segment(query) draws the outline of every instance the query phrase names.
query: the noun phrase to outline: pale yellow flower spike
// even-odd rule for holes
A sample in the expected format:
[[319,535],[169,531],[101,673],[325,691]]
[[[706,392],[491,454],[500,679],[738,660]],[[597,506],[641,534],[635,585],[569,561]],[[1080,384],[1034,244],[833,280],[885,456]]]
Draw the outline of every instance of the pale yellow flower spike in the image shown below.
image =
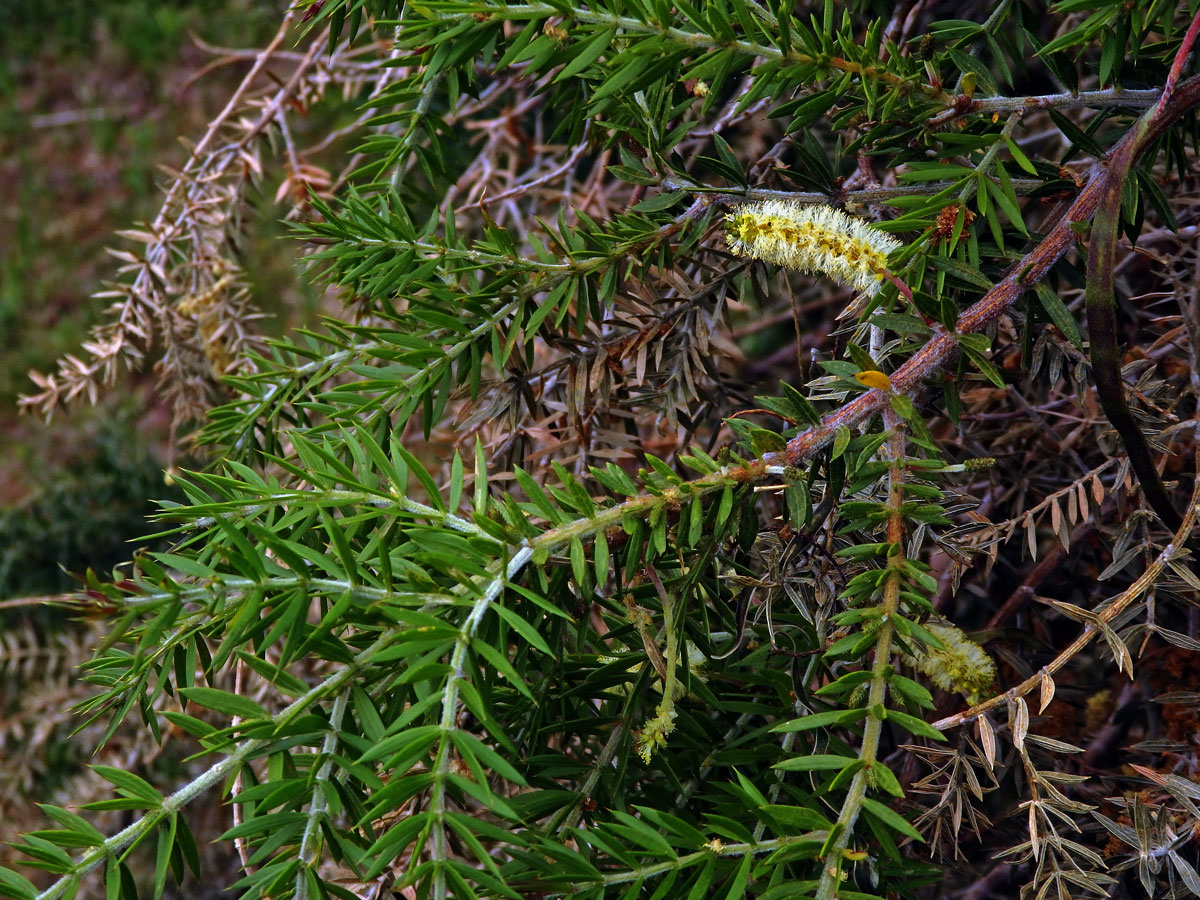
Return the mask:
[[727,218],[727,236],[730,249],[737,255],[751,257],[808,273],[824,274],[844,285],[868,295],[874,294],[884,279],[896,281],[906,295],[910,296],[908,289],[900,284],[887,268],[888,255],[902,246],[900,241],[866,223],[830,206],[807,206],[787,200],[768,200],[739,206]]
[[910,662],[940,689],[964,693],[970,703],[977,703],[983,691],[990,687],[996,676],[995,664],[989,655],[976,643],[970,640],[962,630],[949,623],[926,622],[925,626],[943,645],[942,649],[930,647]]

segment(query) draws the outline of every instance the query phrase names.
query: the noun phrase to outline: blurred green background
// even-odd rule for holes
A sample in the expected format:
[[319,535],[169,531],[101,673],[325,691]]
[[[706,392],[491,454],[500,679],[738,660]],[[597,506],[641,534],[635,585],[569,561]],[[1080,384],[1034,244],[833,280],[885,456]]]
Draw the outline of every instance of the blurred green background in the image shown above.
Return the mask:
[[[149,499],[172,496],[164,481],[170,413],[156,397],[152,372],[129,374],[93,409],[82,403],[59,412],[50,423],[17,412],[17,396],[32,389],[28,370],[52,371],[59,356],[77,351],[107,303],[90,297],[115,275],[116,263],[104,250],[121,242],[112,233],[154,217],[161,199],[162,166],[178,166],[186,159],[179,137],[198,138],[244,74],[249,61],[218,66],[196,80],[191,78],[215,57],[196,42],[242,49],[263,46],[276,31],[285,4],[232,0],[58,0],[5,0],[0,6],[0,377],[0,599],[63,591],[78,583],[71,575],[93,567],[103,574],[131,553],[130,541],[149,531],[144,517],[155,508]],[[263,185],[243,248],[254,300],[267,312],[312,309],[315,300],[295,276],[294,250],[282,241],[281,209],[271,205],[278,177]]]
[[[125,245],[114,233],[157,215],[166,176],[159,166],[180,167],[187,155],[178,138],[198,139],[247,71],[250,59],[217,66],[193,78],[216,58],[196,42],[238,50],[262,47],[275,34],[287,3],[244,0],[0,0],[0,413],[0,797],[0,864],[16,864],[9,843],[20,833],[49,825],[36,802],[75,805],[107,795],[86,765],[100,761],[174,781],[188,778],[186,741],[161,749],[128,724],[94,757],[105,719],[69,739],[84,721],[70,710],[95,690],[79,677],[108,625],[104,619],[89,622],[28,599],[72,591],[88,568],[107,578],[157,526],[147,520],[156,499],[182,499],[163,479],[168,463],[171,413],[157,393],[153,371],[126,374],[93,408],[83,402],[58,412],[50,422],[18,413],[17,397],[34,389],[28,370],[52,371],[62,354],[77,353],[109,303],[90,296],[116,276],[117,264],[105,248]],[[264,325],[275,332],[312,311],[318,299],[296,273],[297,244],[282,239],[285,209],[272,203],[281,175],[263,182],[238,246],[254,301],[275,317]],[[235,863],[209,842],[229,826],[227,812],[216,798],[188,815],[211,873],[235,871]],[[166,897],[222,898],[229,880],[218,878],[168,889]],[[174,462],[198,468],[206,462],[177,447]],[[99,827],[115,831],[123,822],[107,813],[94,819]],[[324,111],[305,120],[305,132],[322,127]]]

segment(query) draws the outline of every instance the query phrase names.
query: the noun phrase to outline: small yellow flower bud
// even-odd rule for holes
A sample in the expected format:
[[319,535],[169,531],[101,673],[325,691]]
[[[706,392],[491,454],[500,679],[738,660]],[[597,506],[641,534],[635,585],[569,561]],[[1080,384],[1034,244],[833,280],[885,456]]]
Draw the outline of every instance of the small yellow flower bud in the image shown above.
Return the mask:
[[866,387],[878,389],[886,392],[890,392],[892,388],[889,376],[882,372],[873,370],[866,370],[858,373],[854,376],[857,381]]
[[989,469],[995,465],[995,458],[987,457],[979,457],[965,460],[962,465],[965,471],[980,471]]

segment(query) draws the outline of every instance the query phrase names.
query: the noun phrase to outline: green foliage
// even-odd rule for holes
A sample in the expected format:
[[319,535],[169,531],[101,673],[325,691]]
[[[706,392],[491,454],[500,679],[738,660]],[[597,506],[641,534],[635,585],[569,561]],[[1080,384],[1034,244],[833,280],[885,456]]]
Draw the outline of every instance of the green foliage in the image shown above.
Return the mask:
[[[136,811],[132,826],[109,838],[66,809],[16,849],[58,879],[40,897],[70,896],[99,867],[109,898],[158,897],[196,861],[184,808],[207,789],[220,789],[239,815],[222,837],[242,853],[232,890],[246,897],[354,897],[403,888],[422,898],[916,897],[946,876],[917,845],[943,850],[980,828],[981,784],[1022,763],[1030,840],[1006,851],[1035,863],[1027,892],[1105,892],[1112,881],[1098,852],[1058,834],[1092,806],[1066,795],[1077,776],[1041,768],[1035,753],[1071,745],[1032,733],[1024,696],[1038,684],[1048,705],[1061,664],[1008,653],[1001,673],[964,630],[984,623],[956,594],[973,555],[1006,538],[998,526],[965,515],[992,485],[968,419],[1006,391],[1051,392],[1033,351],[1078,363],[1081,330],[1057,292],[1080,274],[1063,256],[1068,228],[1030,197],[1088,204],[1064,162],[1117,144],[1158,177],[1196,124],[1182,113],[1196,89],[1187,81],[1176,105],[1109,89],[1117,77],[1159,84],[1183,41],[1183,10],[1162,4],[1073,16],[1079,3],[1058,4],[1049,25],[1022,4],[999,4],[985,22],[941,21],[896,45],[886,21],[848,8],[748,2],[392,3],[309,3],[314,33],[394,40],[395,55],[363,102],[372,115],[341,193],[313,203],[295,235],[313,246],[312,275],[351,301],[344,317],[276,343],[227,383],[234,398],[211,412],[202,434],[220,461],[177,479],[186,499],[161,511],[171,550],[141,553],[126,583],[89,586],[114,626],[85,675],[98,691],[80,710],[110,737],[125,718],[189,734],[210,767],[173,792],[111,766],[96,769],[115,791],[90,809]],[[820,323],[840,325],[797,387],[752,366],[736,331],[758,317],[802,329],[803,280],[728,254],[717,218],[736,198],[767,199],[776,189],[796,203],[839,203],[903,239],[875,296],[851,298],[818,281]],[[1059,608],[1132,668],[1120,605]],[[946,760],[943,799],[925,804],[916,765]],[[1121,211],[1130,225],[1157,201],[1137,178]],[[1011,719],[1002,760],[987,714],[1007,697]],[[994,677],[1009,691],[966,711],[931,686],[989,698]],[[154,858],[154,879],[139,884],[127,861],[137,846]],[[0,895],[35,897],[20,875],[0,869]],[[1172,857],[1172,867],[1141,865],[1150,894],[1160,873],[1195,874]],[[1194,522],[1195,497],[1182,530],[1156,564],[1164,572]],[[1152,107],[1153,148],[1132,128],[1139,108]],[[1178,849],[1159,816],[1145,847]],[[1101,816],[1101,825],[1130,847],[1144,836]],[[1191,827],[1194,797],[1172,783],[1180,817]],[[1093,501],[1126,488],[1114,471]],[[1066,488],[1079,518],[1083,479]],[[958,727],[978,720],[978,741]]]

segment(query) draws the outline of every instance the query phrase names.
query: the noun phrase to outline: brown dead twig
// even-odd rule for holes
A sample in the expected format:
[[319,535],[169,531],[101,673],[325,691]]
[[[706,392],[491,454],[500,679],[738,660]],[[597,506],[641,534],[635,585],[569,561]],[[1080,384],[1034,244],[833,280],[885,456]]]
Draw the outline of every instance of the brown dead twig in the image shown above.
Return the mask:
[[[1133,584],[1098,612],[1090,615],[1080,635],[1049,664],[1013,688],[961,712],[938,720],[932,727],[943,730],[971,722],[995,707],[1031,693],[1036,688],[1041,688],[1043,693],[1041,705],[1044,710],[1053,694],[1052,676],[1081,651],[1098,635],[1106,633],[1109,624],[1149,588],[1154,584],[1171,562],[1183,554],[1200,515],[1200,478],[1197,478],[1183,521],[1172,539]],[[1132,677],[1132,662],[1121,643],[1113,648],[1120,668],[1127,669]],[[1200,419],[1197,419],[1197,445],[1196,464],[1200,468]]]
[[[110,250],[128,279],[94,295],[115,301],[83,347],[85,357],[65,356],[54,373],[29,373],[39,390],[20,399],[21,407],[49,418],[55,410],[82,397],[95,404],[102,388],[112,387],[122,369],[140,370],[156,342],[163,348],[157,371],[177,429],[208,408],[222,376],[250,365],[247,351],[261,341],[253,322],[260,316],[253,310],[236,261],[229,255],[229,245],[240,229],[249,190],[264,178],[264,139],[275,131],[281,135],[285,158],[284,194],[303,206],[310,190],[325,194],[331,182],[323,171],[306,163],[291,134],[288,119],[306,110],[333,85],[352,92],[375,72],[360,61],[363,51],[341,44],[327,54],[328,34],[314,32],[301,50],[281,50],[297,14],[291,10],[266,49],[234,55],[224,49],[219,64],[253,59],[248,72],[172,178],[156,218],[150,223],[119,234],[143,246],[140,251]],[[279,63],[291,67],[286,78],[276,77],[270,69]]]

